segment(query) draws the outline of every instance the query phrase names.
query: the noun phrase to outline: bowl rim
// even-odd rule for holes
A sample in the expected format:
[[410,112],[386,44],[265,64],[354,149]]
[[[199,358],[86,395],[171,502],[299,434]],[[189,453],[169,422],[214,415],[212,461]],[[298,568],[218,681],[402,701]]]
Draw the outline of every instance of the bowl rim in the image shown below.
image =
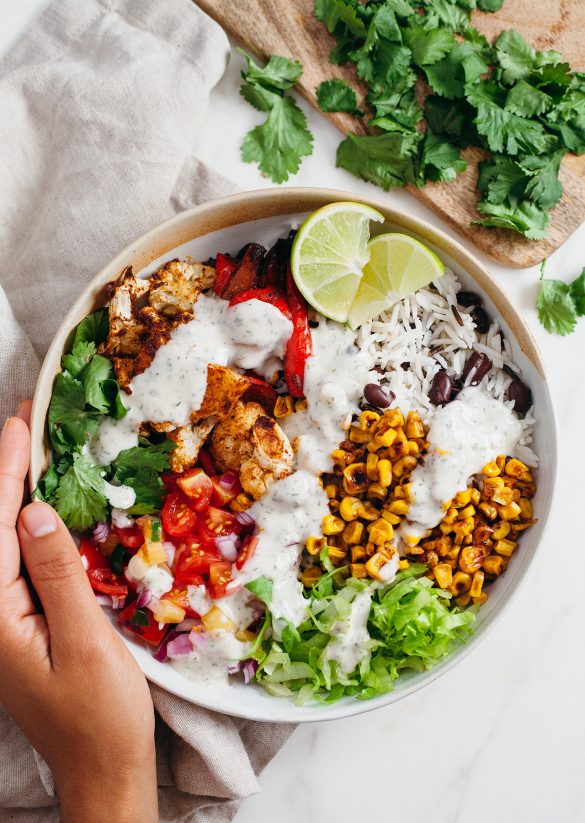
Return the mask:
[[[550,453],[547,457],[547,466],[554,490],[557,470],[557,424],[543,361],[531,331],[504,291],[480,261],[458,241],[427,221],[390,207],[374,197],[363,197],[347,191],[313,187],[283,187],[245,191],[212,200],[178,213],[152,228],[130,243],[98,271],[81,291],[61,322],[46,353],[37,381],[31,415],[31,461],[29,479],[31,493],[46,466],[49,452],[46,431],[46,416],[54,379],[60,368],[61,356],[77,323],[98,305],[105,285],[116,278],[129,265],[140,271],[166,253],[188,241],[215,231],[261,219],[314,210],[327,203],[339,201],[359,202],[373,207],[382,213],[386,221],[425,239],[454,260],[492,300],[500,317],[505,320],[515,341],[542,381],[550,412]],[[481,632],[427,672],[423,679],[368,701],[354,700],[350,703],[311,707],[311,715],[296,718],[296,722],[314,722],[364,713],[397,701],[435,681],[468,655],[490,633],[512,601],[526,576],[542,543],[552,506],[551,494],[544,504],[540,519],[540,534],[532,554],[518,574],[514,587],[496,606]],[[191,699],[159,678],[144,672],[149,680],[170,693],[209,709],[245,718],[278,722],[295,722],[294,706],[291,702],[274,699],[274,709],[267,713],[242,710],[238,707],[218,708],[212,697],[217,693],[210,689],[211,700]],[[127,646],[134,655],[134,644],[122,635]]]

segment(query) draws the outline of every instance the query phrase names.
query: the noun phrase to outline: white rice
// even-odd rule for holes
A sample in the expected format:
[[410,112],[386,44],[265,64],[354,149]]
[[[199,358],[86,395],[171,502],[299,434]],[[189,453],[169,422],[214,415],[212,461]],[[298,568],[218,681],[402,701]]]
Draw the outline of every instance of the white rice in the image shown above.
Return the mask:
[[[467,359],[474,350],[486,354],[492,360],[493,366],[482,382],[483,387],[494,397],[512,409],[515,401],[506,400],[506,392],[513,378],[501,368],[505,365],[521,376],[520,368],[513,362],[511,347],[501,331],[498,322],[494,320],[486,334],[477,334],[470,310],[457,305],[457,294],[462,286],[452,271],[446,270],[444,275],[432,284],[403,299],[372,321],[363,325],[355,335],[358,347],[370,350],[377,366],[382,371],[381,386],[395,393],[397,405],[404,411],[417,410],[428,425],[436,409],[428,398],[434,375],[443,368],[452,379],[460,378]],[[534,420],[532,407],[521,421],[522,433],[515,456],[531,467],[538,466],[538,459],[531,448]],[[458,323],[452,307],[456,309],[464,325]],[[409,368],[402,369],[403,362]]]

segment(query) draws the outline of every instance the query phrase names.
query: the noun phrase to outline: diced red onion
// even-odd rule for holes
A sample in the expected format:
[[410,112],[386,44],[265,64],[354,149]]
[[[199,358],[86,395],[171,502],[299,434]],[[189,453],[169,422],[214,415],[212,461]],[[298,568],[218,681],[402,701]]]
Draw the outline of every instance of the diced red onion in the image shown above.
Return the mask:
[[164,541],[162,545],[167,557],[167,563],[171,568],[175,559],[176,548],[173,543],[168,541]]
[[253,679],[255,675],[258,665],[257,661],[253,659],[248,659],[250,660],[245,661],[242,669],[244,676],[244,680],[245,684],[250,683]]
[[170,642],[177,637],[178,633],[176,629],[172,629],[165,637],[154,653],[153,658],[160,662],[164,662],[168,661],[167,648]]
[[109,535],[110,527],[108,523],[98,523],[95,527],[93,531],[93,538],[96,543],[101,543],[105,542]]
[[240,672],[242,669],[244,662],[245,661],[238,661],[237,663],[230,665],[228,665],[227,670],[229,675],[234,675]]
[[215,538],[215,545],[218,550],[224,559],[232,562],[236,560],[238,552],[238,548],[240,543],[239,539],[235,534],[230,535],[220,536]]
[[186,618],[180,623],[176,625],[176,631],[180,633],[193,630],[192,629],[196,626],[202,625],[200,620],[196,618]]
[[149,605],[153,595],[151,590],[145,588],[141,590],[138,594],[136,602],[136,608],[143,608]]
[[87,572],[89,569],[89,562],[88,558],[84,555],[81,555],[81,561],[84,568]]
[[207,635],[203,632],[195,631],[191,631],[189,636],[191,642],[194,647],[202,648],[207,644],[208,640]]
[[160,602],[159,598],[158,598],[153,595],[151,595],[150,599],[148,602],[147,607],[150,611],[155,612],[156,612]]
[[242,588],[243,584],[241,580],[236,579],[231,581],[227,583],[226,588],[226,592],[232,594]]
[[193,646],[190,639],[190,636],[186,634],[179,634],[168,643],[166,651],[168,656],[172,657],[193,653]]
[[237,487],[239,483],[239,479],[237,475],[233,472],[228,471],[221,475],[218,481],[219,485],[225,490],[230,492],[234,491]]
[[242,526],[256,528],[256,522],[248,512],[244,511],[242,512],[236,512],[235,516],[238,521]]
[[112,597],[108,595],[102,594],[96,594],[96,600],[99,605],[111,608],[112,606]]
[[126,597],[116,597],[112,596],[112,609],[117,610],[123,609],[126,603]]

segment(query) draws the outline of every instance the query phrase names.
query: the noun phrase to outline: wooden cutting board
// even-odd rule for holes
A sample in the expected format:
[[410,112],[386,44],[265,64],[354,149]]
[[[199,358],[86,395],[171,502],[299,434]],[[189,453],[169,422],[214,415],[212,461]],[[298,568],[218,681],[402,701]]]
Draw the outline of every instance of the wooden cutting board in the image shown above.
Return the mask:
[[[247,49],[261,58],[274,54],[298,58],[305,69],[297,86],[301,94],[316,108],[316,88],[323,80],[335,77],[344,78],[363,95],[363,87],[357,79],[353,66],[332,66],[327,58],[334,40],[313,14],[313,0],[196,0],[199,6]],[[505,230],[492,230],[469,225],[478,215],[475,209],[476,196],[477,161],[482,155],[478,149],[467,149],[462,153],[470,166],[452,184],[428,183],[422,191],[410,186],[411,192],[480,248],[505,265],[523,268],[537,263],[561,245],[585,218],[585,157],[567,156],[563,162],[560,176],[565,195],[554,211],[545,241],[530,241],[517,233]],[[521,32],[533,46],[539,49],[557,48],[575,70],[585,70],[585,0],[505,0],[502,10],[496,14],[473,13],[473,24],[491,39],[504,29],[513,28]],[[325,114],[344,134],[353,131],[364,132],[364,126],[347,114]]]

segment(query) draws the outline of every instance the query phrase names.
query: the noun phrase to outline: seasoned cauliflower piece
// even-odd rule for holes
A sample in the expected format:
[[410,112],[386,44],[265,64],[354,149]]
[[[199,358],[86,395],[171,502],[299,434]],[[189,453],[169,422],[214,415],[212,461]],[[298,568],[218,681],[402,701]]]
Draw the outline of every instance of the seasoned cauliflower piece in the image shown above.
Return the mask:
[[211,448],[213,456],[224,471],[228,469],[238,472],[243,489],[256,500],[262,498],[272,483],[292,473],[293,452],[288,438],[275,420],[267,415],[264,409],[258,404],[237,402],[229,416],[218,424],[213,431],[211,439]]
[[214,364],[208,366],[206,391],[200,410],[194,410],[192,417],[193,422],[213,415],[220,419],[226,417],[249,386],[249,381],[242,375],[232,369]]
[[123,273],[119,285],[115,287],[108,307],[109,321],[109,332],[107,340],[103,347],[104,353],[118,355],[136,355],[139,350],[144,329],[141,323],[134,318],[134,310],[136,301],[145,294],[150,288],[148,280],[137,279],[132,272],[132,268],[128,267]]
[[216,270],[201,263],[194,264],[173,260],[166,264],[152,276],[149,302],[152,307],[165,316],[172,317],[186,312],[192,314],[193,306],[202,290],[209,287],[213,283]]
[[177,428],[168,432],[167,436],[177,444],[175,449],[169,453],[170,467],[172,471],[179,473],[192,466],[197,462],[200,450],[212,429],[215,421],[212,417],[198,423]]

